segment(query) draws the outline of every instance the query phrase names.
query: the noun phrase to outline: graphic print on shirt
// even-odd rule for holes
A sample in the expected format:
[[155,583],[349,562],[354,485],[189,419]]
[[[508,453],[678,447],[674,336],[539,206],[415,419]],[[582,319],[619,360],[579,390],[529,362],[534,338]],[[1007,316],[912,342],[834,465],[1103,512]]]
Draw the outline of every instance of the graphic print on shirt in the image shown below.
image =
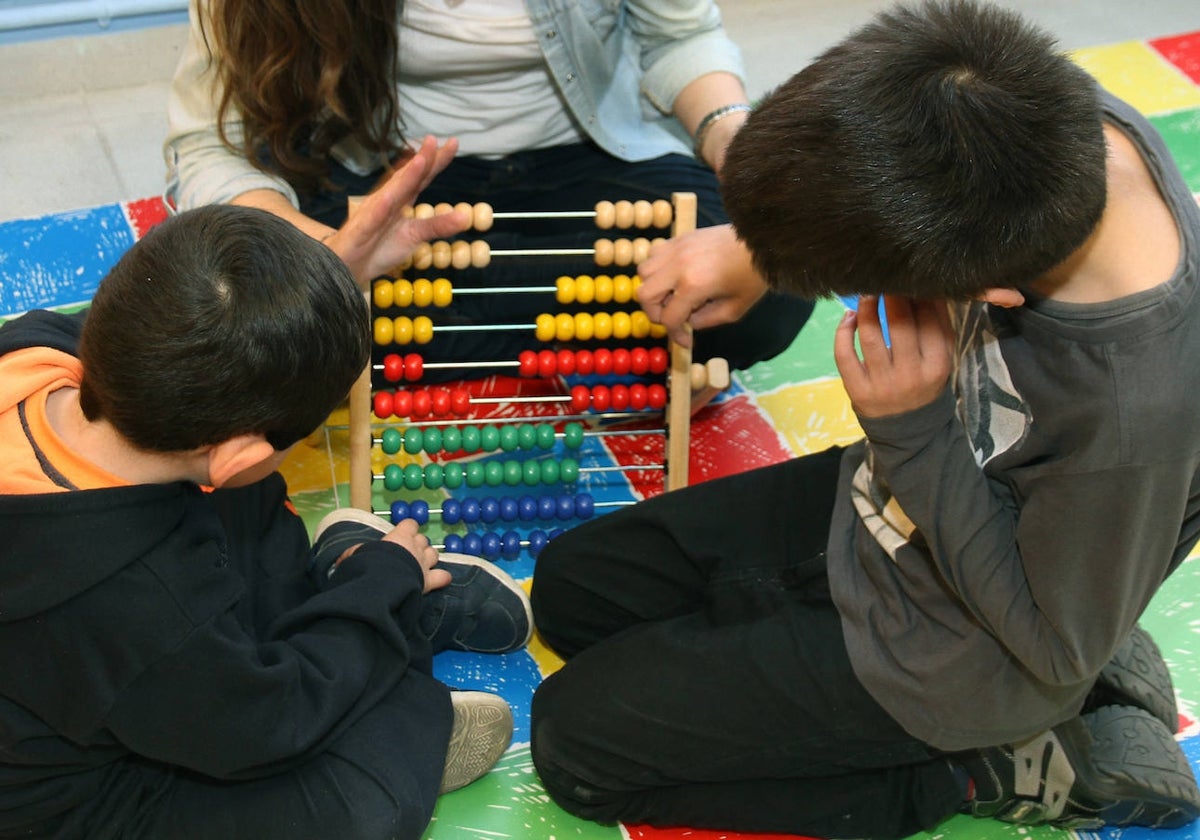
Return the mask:
[[[952,307],[950,313],[956,336],[955,367],[952,373],[959,419],[965,429],[977,463],[982,467],[995,457],[1009,450],[1026,436],[1032,420],[1028,408],[1014,386],[986,306],[977,302]],[[854,475],[851,491],[853,505],[867,530],[894,562],[900,548],[911,540],[916,528],[904,512],[883,479],[875,475],[873,453],[868,443],[866,457]]]

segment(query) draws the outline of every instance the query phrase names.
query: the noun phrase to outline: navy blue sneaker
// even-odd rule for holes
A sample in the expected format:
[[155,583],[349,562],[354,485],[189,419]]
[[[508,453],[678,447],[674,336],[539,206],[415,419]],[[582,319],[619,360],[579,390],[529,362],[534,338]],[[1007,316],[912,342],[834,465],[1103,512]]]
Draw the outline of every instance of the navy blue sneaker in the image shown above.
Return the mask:
[[531,638],[533,627],[532,611],[528,595],[517,581],[488,560],[468,555],[442,552],[436,568],[448,570],[452,577],[451,584],[426,594],[419,624],[421,631],[430,640],[434,653],[446,650],[454,650],[487,653],[503,653],[523,648]]
[[[418,628],[430,642],[434,653],[450,650],[484,653],[505,653],[525,647],[532,635],[533,619],[528,595],[518,582],[491,561],[468,555],[440,552],[437,567],[451,573],[451,583],[424,596]],[[355,508],[340,508],[324,517],[315,530],[309,565],[313,574],[330,576],[336,569],[336,562],[346,550],[356,545],[379,539],[394,527],[388,520]]]
[[973,797],[964,806],[966,813],[1024,825],[1047,824],[1068,829],[1096,829],[1105,825],[1177,828],[1200,817],[1200,792],[1186,757],[1164,723],[1140,707],[1107,706],[1068,721],[1023,742],[965,752],[954,757],[976,783]]

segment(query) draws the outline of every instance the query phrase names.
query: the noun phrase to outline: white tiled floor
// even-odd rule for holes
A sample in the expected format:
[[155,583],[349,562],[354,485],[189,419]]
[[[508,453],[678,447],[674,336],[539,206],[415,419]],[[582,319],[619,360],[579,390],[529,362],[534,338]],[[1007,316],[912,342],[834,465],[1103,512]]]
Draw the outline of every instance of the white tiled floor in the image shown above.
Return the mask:
[[[158,194],[163,186],[163,169],[160,148],[164,133],[167,86],[186,33],[181,25],[126,33],[0,46],[0,222]],[[751,95],[761,94],[790,75],[821,51],[889,3],[884,0],[722,0],[726,26],[745,51]],[[1065,49],[1200,30],[1200,9],[1195,0],[1093,0],[998,0],[1052,31]]]

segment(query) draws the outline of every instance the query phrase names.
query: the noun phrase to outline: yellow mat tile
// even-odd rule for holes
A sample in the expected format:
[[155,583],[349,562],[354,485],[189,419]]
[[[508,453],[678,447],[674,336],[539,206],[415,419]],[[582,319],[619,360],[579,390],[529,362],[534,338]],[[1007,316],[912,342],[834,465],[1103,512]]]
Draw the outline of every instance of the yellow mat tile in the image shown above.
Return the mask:
[[1147,115],[1200,106],[1200,90],[1178,70],[1144,42],[1132,41],[1105,46],[1081,49],[1071,53],[1071,57],[1098,79],[1105,88]]

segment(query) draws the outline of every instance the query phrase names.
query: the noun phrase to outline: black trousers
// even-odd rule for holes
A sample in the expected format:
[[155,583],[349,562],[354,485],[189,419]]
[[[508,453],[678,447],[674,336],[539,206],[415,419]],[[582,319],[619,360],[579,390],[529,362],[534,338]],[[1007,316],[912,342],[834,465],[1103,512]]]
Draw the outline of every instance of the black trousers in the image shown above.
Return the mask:
[[829,597],[825,552],[841,450],[834,450],[682,489],[582,524],[553,540],[539,556],[532,593],[536,623],[544,640],[568,661],[538,688],[532,706],[532,756],[548,792],[566,811],[594,820],[732,830],[790,832],[822,837],[902,837],[936,825],[956,810],[962,797],[948,763],[936,751],[911,737],[882,710],[853,674],[836,610]]
[[[588,211],[599,201],[671,198],[672,192],[685,191],[697,193],[699,227],[728,222],[721,203],[717,179],[709,168],[687,156],[672,155],[633,164],[617,159],[592,144],[577,144],[518,153],[498,159],[457,157],[420,196],[420,202],[488,202],[498,211]],[[788,347],[812,312],[812,301],[771,292],[740,321],[697,333],[693,356],[699,361],[721,356],[736,370],[775,356]],[[494,257],[487,269],[428,269],[427,278],[447,277],[456,289],[553,285],[558,275],[635,274],[637,266],[598,268],[590,256]],[[560,220],[497,221],[489,233],[465,232],[461,238],[487,240],[492,250],[591,248],[596,239],[666,236],[668,231],[600,231],[588,219]],[[428,345],[397,350],[421,353],[427,361],[478,361],[515,358],[524,349],[542,349],[531,329],[438,334]],[[448,310],[432,313],[433,322],[458,325],[531,324],[539,313],[559,310],[548,294],[459,295]],[[346,194],[364,194],[378,181],[378,173],[362,179],[338,166],[332,179],[344,189],[302,197],[301,210],[332,226],[340,226],[346,216]],[[464,371],[428,371],[425,380],[464,378]],[[633,303],[600,307],[609,311],[637,308]],[[421,314],[396,311],[382,314]]]

